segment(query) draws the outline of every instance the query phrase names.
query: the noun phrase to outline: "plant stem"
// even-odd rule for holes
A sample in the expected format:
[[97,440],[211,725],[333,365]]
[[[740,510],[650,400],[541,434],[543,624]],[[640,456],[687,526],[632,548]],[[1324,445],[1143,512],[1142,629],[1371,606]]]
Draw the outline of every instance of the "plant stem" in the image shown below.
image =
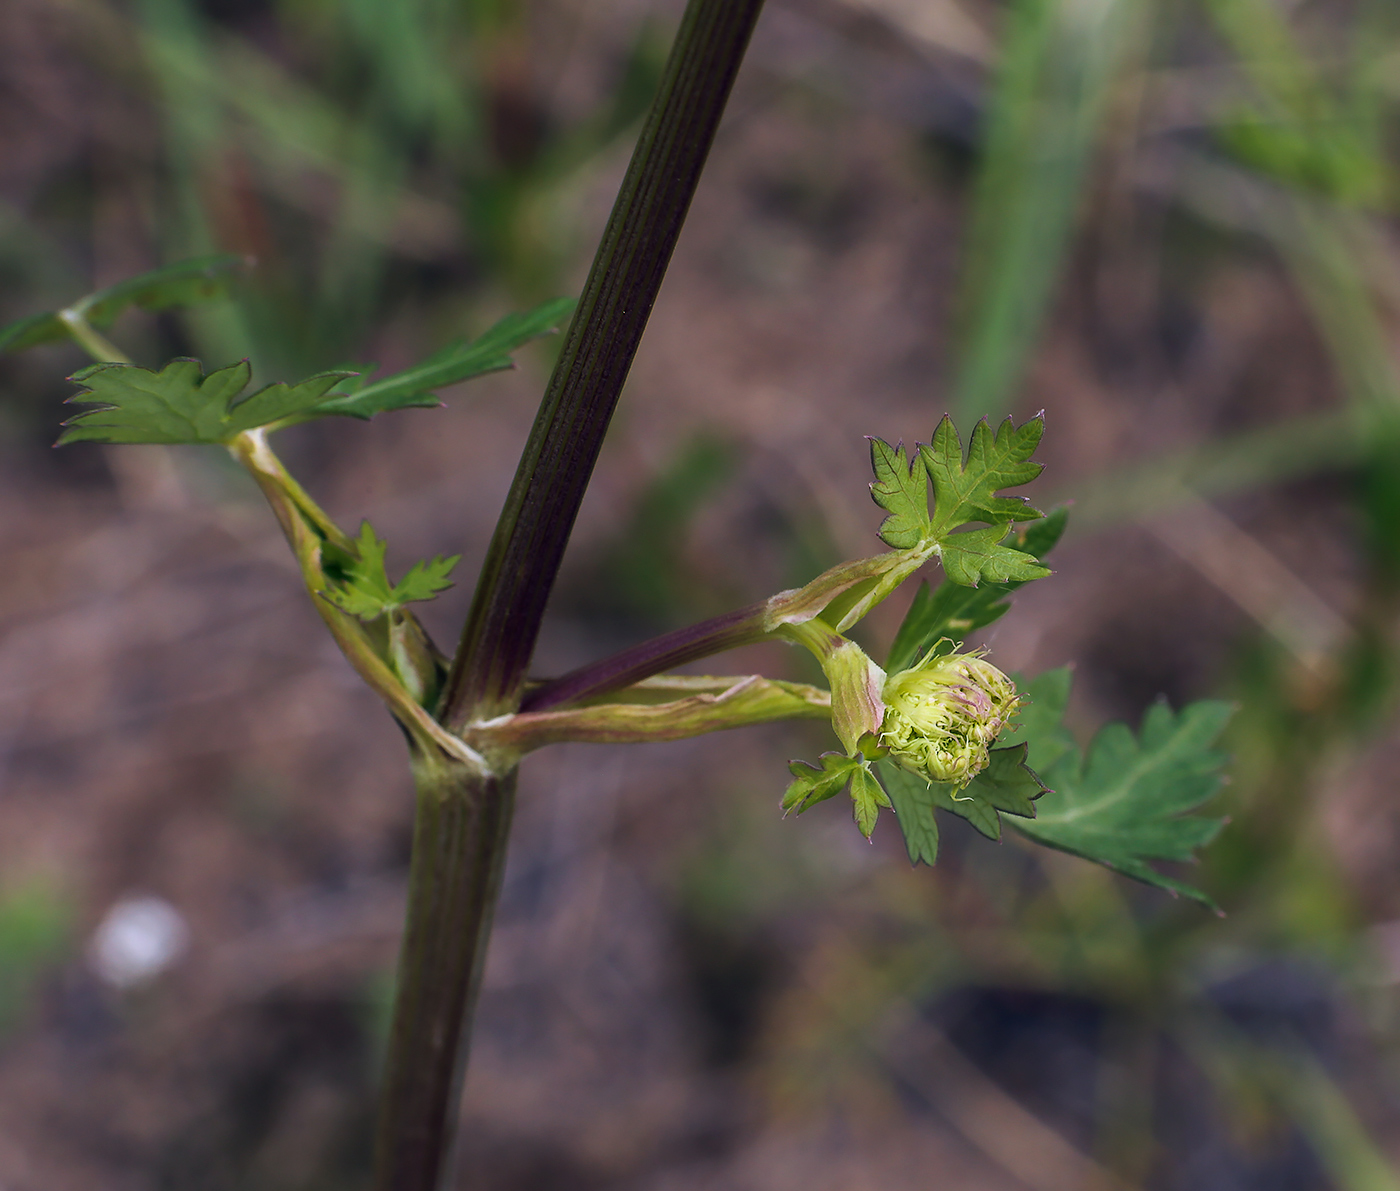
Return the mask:
[[449,730],[460,731],[474,718],[491,718],[516,709],[549,594],[613,412],[671,256],[763,0],[690,0],[653,106],[633,156],[491,542],[456,657],[446,683],[439,715]]
[[58,318],[64,323],[75,342],[99,363],[111,363],[128,364],[132,363],[130,358],[91,326],[81,314],[71,307],[58,312]]
[[406,929],[402,949],[390,1045],[381,1096],[376,1147],[375,1187],[382,1191],[436,1191],[450,1177],[452,1152],[474,1007],[503,870],[515,791],[515,772],[487,777],[439,754],[425,760],[420,753],[414,765],[417,796]]
[[483,748],[513,748],[521,754],[548,744],[568,741],[599,743],[642,743],[683,739],[707,733],[794,718],[830,719],[833,711],[830,693],[812,686],[751,675],[723,680],[700,678],[700,682],[713,683],[721,689],[699,692],[664,703],[607,703],[580,708],[517,714],[503,719],[495,728],[480,730],[483,739],[473,742]]
[[524,712],[538,712],[599,697],[686,663],[741,646],[775,638],[798,641],[784,626],[796,626],[824,614],[847,628],[888,595],[933,554],[929,547],[892,551],[836,565],[799,589],[780,592],[764,601],[667,633],[538,685],[524,694],[518,706]]
[[769,605],[767,601],[662,635],[546,682],[528,692],[521,701],[521,711],[530,712],[543,711],[623,689],[641,680],[714,654],[767,639],[769,633],[766,619]]
[[[470,614],[440,702],[439,721],[456,735],[473,722],[516,709],[552,585],[609,422],[683,222],[763,0],[690,0],[659,88],[529,438],[482,569]],[[504,861],[514,788],[514,771],[481,776],[436,753],[432,764],[415,762],[419,790],[407,922],[377,1141],[376,1191],[437,1191],[447,1178],[475,997]]]

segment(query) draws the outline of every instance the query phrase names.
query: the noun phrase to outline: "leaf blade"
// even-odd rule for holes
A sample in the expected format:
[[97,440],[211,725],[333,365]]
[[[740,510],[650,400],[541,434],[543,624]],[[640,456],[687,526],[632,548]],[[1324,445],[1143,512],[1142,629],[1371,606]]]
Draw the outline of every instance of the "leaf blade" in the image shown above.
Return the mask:
[[458,340],[408,369],[365,384],[354,391],[334,394],[307,416],[347,416],[367,420],[382,412],[408,408],[431,408],[443,404],[433,393],[436,389],[514,367],[510,352],[537,338],[553,332],[576,303],[571,297],[548,301],[532,311],[506,315],[474,341]]
[[912,460],[907,457],[902,443],[892,447],[882,439],[871,437],[870,442],[872,466],[877,481],[870,485],[872,499],[889,514],[878,529],[878,536],[893,549],[906,549],[915,547],[922,541],[929,528],[927,469],[921,465],[917,452]]
[[[1213,747],[1234,709],[1229,704],[1204,699],[1175,713],[1162,701],[1149,710],[1136,737],[1124,724],[1112,724],[1099,731],[1083,758],[1047,709],[1038,720],[1026,723],[1031,762],[1042,765],[1054,792],[1042,801],[1035,821],[1013,823],[1020,832],[1039,843],[1094,861],[1122,874],[1216,908],[1207,894],[1152,868],[1150,860],[1193,862],[1197,850],[1215,838],[1225,819],[1192,814],[1221,788],[1226,755]],[[1048,703],[1068,692],[1068,680],[1057,679],[1054,687],[1043,687]]]

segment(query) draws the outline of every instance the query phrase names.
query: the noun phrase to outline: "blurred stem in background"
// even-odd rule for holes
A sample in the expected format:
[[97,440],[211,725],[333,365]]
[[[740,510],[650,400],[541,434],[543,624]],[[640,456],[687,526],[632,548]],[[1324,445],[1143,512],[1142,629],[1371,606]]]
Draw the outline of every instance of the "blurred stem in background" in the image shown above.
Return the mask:
[[981,162],[973,188],[957,300],[957,352],[953,399],[961,422],[999,415],[1008,408],[1042,332],[1073,237],[1103,120],[1126,63],[1150,26],[1151,7],[1147,0],[1015,0],[1006,10],[1001,55],[982,117]]

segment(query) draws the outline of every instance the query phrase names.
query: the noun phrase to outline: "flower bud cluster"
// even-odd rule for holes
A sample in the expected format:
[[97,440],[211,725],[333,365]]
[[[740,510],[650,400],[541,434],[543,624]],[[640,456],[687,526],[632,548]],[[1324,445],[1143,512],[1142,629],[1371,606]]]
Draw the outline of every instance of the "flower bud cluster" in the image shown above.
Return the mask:
[[879,741],[890,750],[890,758],[901,767],[928,780],[965,786],[989,763],[989,749],[1022,704],[1012,680],[976,653],[936,655],[933,649],[912,668],[889,676],[881,693],[886,708]]

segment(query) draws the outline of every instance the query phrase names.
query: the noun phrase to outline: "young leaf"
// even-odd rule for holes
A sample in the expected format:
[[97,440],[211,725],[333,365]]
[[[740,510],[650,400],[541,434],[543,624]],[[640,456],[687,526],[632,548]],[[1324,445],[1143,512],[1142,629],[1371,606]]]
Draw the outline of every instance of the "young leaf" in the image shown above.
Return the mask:
[[953,534],[941,540],[940,557],[946,576],[955,583],[974,588],[984,579],[995,583],[1024,582],[1049,575],[1050,571],[1025,553],[1000,544],[1007,534],[1010,525],[1002,524]]
[[[976,588],[946,581],[933,591],[925,580],[920,586],[893,643],[885,668],[891,674],[906,669],[938,641],[945,638],[959,644],[970,633],[997,620],[1009,610],[1008,596],[1021,586],[1021,582],[983,583]],[[1068,511],[1060,507],[1045,517],[1020,527],[1012,541],[1016,549],[1042,561],[1064,533]]]
[[333,586],[322,594],[342,611],[367,621],[397,610],[407,603],[429,600],[453,584],[448,577],[461,556],[441,557],[416,563],[397,586],[391,585],[385,567],[386,541],[378,538],[368,521],[363,521],[356,543],[356,554],[352,556],[328,547],[325,551],[325,571]]
[[[1025,582],[1050,573],[1023,552],[1001,545],[1013,520],[1042,516],[1023,499],[996,496],[998,490],[1027,483],[1039,474],[1043,465],[1029,461],[1045,427],[1040,416],[1016,428],[1008,417],[994,435],[984,419],[974,427],[966,459],[952,421],[946,415],[936,430],[932,444],[920,446],[920,455],[933,483],[935,504],[929,532],[939,542],[941,559],[947,576],[956,583],[975,587],[983,579],[995,582]],[[959,533],[952,532],[968,522],[989,522],[985,528]]]
[[1062,672],[1030,684],[1031,710],[1042,704],[1039,716],[1024,719],[1031,758],[1054,789],[1041,802],[1036,820],[1016,823],[1017,829],[1037,842],[1095,861],[1122,874],[1215,907],[1205,893],[1153,870],[1147,860],[1193,861],[1195,850],[1214,839],[1225,820],[1189,814],[1219,791],[1226,755],[1212,747],[1233,711],[1227,703],[1201,700],[1174,714],[1164,701],[1156,704],[1146,713],[1137,739],[1124,724],[1109,724],[1096,735],[1084,758],[1058,727],[1056,700],[1061,708],[1069,686]]
[[198,360],[176,359],[157,372],[129,364],[98,364],[76,373],[71,379],[85,387],[68,401],[96,406],[67,420],[57,445],[80,441],[119,443],[226,443],[239,433],[287,417],[290,412],[315,406],[345,373],[322,373],[293,386],[275,383],[239,400],[251,377],[247,360],[205,375]]
[[[871,439],[872,464],[876,477],[871,496],[889,513],[879,532],[884,541],[896,549],[932,548],[939,556],[948,578],[959,585],[977,587],[981,582],[1020,583],[1051,573],[1025,552],[1002,544],[1013,521],[1043,516],[1022,498],[998,496],[998,490],[1027,483],[1039,474],[1043,466],[1030,460],[1043,431],[1043,418],[1037,417],[1016,428],[1008,418],[994,434],[984,419],[974,427],[966,457],[951,419],[945,416],[935,431],[932,443],[917,448],[923,468],[911,467],[902,446],[893,447],[879,439]],[[931,514],[928,509],[927,482],[932,479],[935,505]],[[986,523],[980,528],[956,532],[971,523]]]
[[860,765],[851,774],[851,794],[853,801],[853,813],[858,828],[868,840],[874,830],[880,807],[891,808],[891,802],[879,782],[866,766]]
[[851,779],[853,772],[862,768],[862,762],[840,753],[830,752],[820,755],[821,769],[801,760],[789,762],[789,768],[794,778],[784,795],[781,805],[784,813],[794,812],[800,814],[810,807],[838,795]]
[[929,528],[927,485],[927,471],[917,456],[910,462],[902,443],[894,448],[879,438],[870,438],[872,466],[877,481],[871,485],[872,498],[889,513],[878,532],[882,540],[893,549],[906,549],[915,547],[922,541]]
[[1038,416],[1016,428],[1008,417],[994,434],[984,419],[974,427],[966,459],[951,419],[946,415],[938,426],[931,444],[920,446],[920,453],[934,485],[935,507],[931,520],[933,533],[941,538],[967,522],[984,521],[999,525],[1042,515],[1023,498],[996,497],[997,490],[1026,484],[1038,476],[1044,465],[1029,461],[1044,431],[1044,417]]
[[[124,310],[133,305],[153,311],[197,304],[225,296],[232,272],[245,262],[242,257],[230,255],[216,255],[191,259],[132,278],[82,298],[69,308],[95,329],[108,328]],[[69,328],[55,312],[31,315],[0,329],[0,353],[17,352],[43,343],[60,341],[70,336]]]
[[1037,800],[1048,791],[1038,777],[1026,764],[1027,748],[1024,744],[992,750],[988,766],[963,789],[949,783],[928,782],[888,762],[880,762],[880,775],[890,796],[904,836],[911,863],[934,864],[937,855],[938,833],[934,812],[939,809],[963,817],[984,836],[998,841],[1001,836],[1001,813],[1034,819]]
[[410,407],[435,407],[442,403],[432,394],[435,389],[515,366],[509,352],[556,329],[572,310],[575,299],[563,298],[550,301],[530,312],[506,315],[475,341],[458,340],[409,369],[354,388],[340,386],[341,391],[301,417],[289,419],[287,424],[311,417],[337,415],[368,419],[378,413]]

